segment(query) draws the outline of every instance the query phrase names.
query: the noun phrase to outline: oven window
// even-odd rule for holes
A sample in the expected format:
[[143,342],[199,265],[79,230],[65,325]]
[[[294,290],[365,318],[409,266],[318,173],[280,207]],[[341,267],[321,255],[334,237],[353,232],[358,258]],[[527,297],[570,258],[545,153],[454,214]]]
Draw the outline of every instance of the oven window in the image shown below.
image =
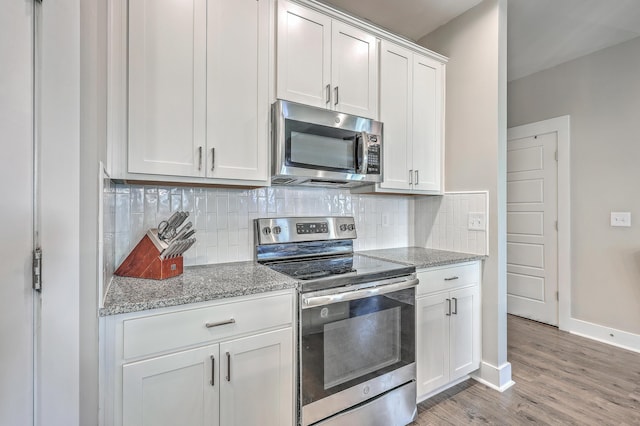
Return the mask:
[[400,306],[324,325],[324,388],[327,389],[383,368],[396,363],[400,360]]
[[342,302],[301,310],[300,353],[300,367],[302,404],[306,405],[414,362],[415,358],[415,348],[414,287],[396,292],[346,302]]
[[285,123],[285,160],[287,165],[322,170],[352,173],[356,172],[356,142],[357,132],[287,119]]

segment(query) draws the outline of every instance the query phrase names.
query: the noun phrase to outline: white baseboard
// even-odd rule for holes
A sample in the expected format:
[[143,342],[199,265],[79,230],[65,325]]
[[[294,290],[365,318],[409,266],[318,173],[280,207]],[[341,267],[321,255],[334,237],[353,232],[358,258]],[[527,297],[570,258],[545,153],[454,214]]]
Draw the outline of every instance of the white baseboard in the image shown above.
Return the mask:
[[480,368],[476,373],[471,375],[473,379],[491,388],[500,392],[503,392],[515,384],[515,383],[511,378],[511,364],[507,361],[499,367],[490,364],[486,362],[482,362]]
[[577,335],[608,344],[624,349],[640,353],[640,335],[608,327],[574,318],[571,318],[568,322],[567,327],[563,327],[562,329],[573,334]]

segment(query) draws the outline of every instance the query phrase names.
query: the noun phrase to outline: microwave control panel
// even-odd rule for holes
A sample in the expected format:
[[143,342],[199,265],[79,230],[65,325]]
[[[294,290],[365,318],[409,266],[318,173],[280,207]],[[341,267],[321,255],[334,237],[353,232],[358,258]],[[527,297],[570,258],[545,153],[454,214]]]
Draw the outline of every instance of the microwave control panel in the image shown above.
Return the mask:
[[380,174],[381,156],[381,145],[379,141],[379,136],[370,134],[366,136],[368,136],[367,150],[367,154],[368,160],[366,174]]

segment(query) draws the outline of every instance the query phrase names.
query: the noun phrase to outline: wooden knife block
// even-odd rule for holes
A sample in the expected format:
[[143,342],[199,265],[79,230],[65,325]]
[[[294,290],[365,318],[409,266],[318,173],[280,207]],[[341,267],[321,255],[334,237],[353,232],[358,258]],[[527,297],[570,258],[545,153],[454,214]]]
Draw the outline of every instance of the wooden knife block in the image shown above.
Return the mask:
[[166,244],[162,243],[157,236],[157,230],[149,230],[127,257],[115,271],[115,275],[138,278],[143,278],[160,280],[177,276],[183,273],[183,257],[179,256],[174,258],[166,259],[161,259],[160,255],[165,248]]

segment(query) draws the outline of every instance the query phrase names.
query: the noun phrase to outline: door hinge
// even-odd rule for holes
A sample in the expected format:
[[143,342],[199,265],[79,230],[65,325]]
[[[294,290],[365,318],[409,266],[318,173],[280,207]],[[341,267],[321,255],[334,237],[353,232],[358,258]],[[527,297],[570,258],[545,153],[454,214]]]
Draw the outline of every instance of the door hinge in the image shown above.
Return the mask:
[[556,291],[556,300],[559,301],[559,293],[560,292]]
[[555,161],[558,161],[558,151],[556,150],[554,155],[555,157]]
[[33,281],[32,285],[34,290],[40,292],[42,288],[42,252],[41,248],[36,248],[33,252]]
[[558,221],[555,221],[555,227],[556,231],[560,230],[558,228]]

